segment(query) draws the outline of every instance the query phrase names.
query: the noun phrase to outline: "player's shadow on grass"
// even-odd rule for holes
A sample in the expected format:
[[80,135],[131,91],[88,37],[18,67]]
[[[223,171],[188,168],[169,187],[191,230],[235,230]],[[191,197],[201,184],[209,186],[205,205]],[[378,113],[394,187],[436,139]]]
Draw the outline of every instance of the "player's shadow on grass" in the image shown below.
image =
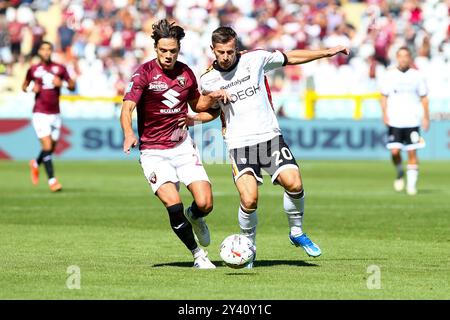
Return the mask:
[[81,193],[83,194],[86,193],[93,193],[91,192],[95,190],[93,189],[84,188],[68,187],[62,187],[64,188],[60,191],[55,193],[64,194],[68,194],[68,193],[72,194]]
[[[262,267],[268,267],[284,265],[288,266],[305,267],[317,267],[319,265],[300,260],[258,260],[254,262],[254,266],[259,268]],[[192,262],[172,262],[168,263],[155,264],[151,266],[153,267],[185,267],[192,268],[193,264]],[[222,261],[219,260],[215,261],[211,262],[218,267],[226,267]]]
[[318,267],[318,265],[313,263],[311,263],[301,260],[257,260],[253,263],[255,267],[268,267],[286,265],[284,266],[304,267]]
[[418,191],[418,195],[423,194],[429,194],[444,193],[444,190],[438,189],[419,189]]

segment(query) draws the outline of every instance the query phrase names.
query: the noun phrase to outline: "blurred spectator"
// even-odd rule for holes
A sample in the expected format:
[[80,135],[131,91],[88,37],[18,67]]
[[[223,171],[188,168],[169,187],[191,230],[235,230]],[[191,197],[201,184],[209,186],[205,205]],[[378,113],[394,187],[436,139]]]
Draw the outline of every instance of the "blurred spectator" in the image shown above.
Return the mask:
[[31,51],[29,55],[29,59],[37,55],[38,49],[46,34],[46,30],[45,27],[40,24],[38,20],[35,20],[31,25],[30,27],[32,36],[32,47]]
[[6,21],[4,17],[0,16],[0,61],[2,72],[0,73],[5,74],[11,74],[11,65],[13,61],[13,58],[10,47],[9,34]]
[[17,17],[15,17],[13,21],[12,21],[8,24],[8,28],[10,45],[11,52],[13,56],[13,60],[14,62],[18,62],[21,55],[21,50],[22,42],[24,34],[23,35],[24,29],[24,25],[18,21]]
[[61,26],[58,29],[58,46],[60,50],[66,53],[71,48],[75,34],[75,32],[68,24],[68,20],[63,19]]
[[0,16],[5,15],[6,13],[7,7],[9,6],[9,2],[11,1],[5,0],[0,0]]

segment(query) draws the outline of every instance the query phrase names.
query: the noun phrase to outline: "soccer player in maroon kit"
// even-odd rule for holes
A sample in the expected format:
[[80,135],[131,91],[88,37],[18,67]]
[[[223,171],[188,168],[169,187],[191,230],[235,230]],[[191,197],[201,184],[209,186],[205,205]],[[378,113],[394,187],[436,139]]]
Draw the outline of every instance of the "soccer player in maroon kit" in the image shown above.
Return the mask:
[[35,94],[35,103],[33,111],[32,123],[41,144],[41,151],[37,159],[30,160],[31,177],[33,185],[37,185],[39,180],[39,166],[43,163],[47,174],[50,190],[54,192],[62,190],[62,186],[55,177],[52,161],[52,154],[54,151],[60,135],[61,122],[59,101],[60,93],[63,81],[67,82],[68,90],[75,91],[75,81],[71,79],[64,65],[53,62],[51,58],[53,46],[50,42],[45,41],[40,44],[38,51],[38,55],[41,61],[37,64],[29,68],[22,86],[23,91],[27,92],[30,82],[34,83],[32,90]]
[[[167,209],[171,227],[178,237],[192,253],[194,260],[194,268],[211,269],[216,268],[207,257],[207,252],[198,246],[196,238],[201,246],[208,246],[210,242],[210,234],[204,219],[212,210],[213,204],[211,185],[201,162],[199,152],[187,131],[179,125],[186,122],[188,105],[195,111],[197,106],[211,106],[219,100],[226,101],[228,97],[224,90],[215,91],[206,96],[200,95],[195,76],[190,68],[177,60],[180,49],[180,41],[184,36],[184,30],[164,19],[154,24],[152,36],[157,58],[142,64],[132,76],[124,98],[120,120],[124,135],[123,149],[128,155],[131,148],[137,145],[138,141],[132,129],[132,113],[137,107],[137,115],[140,155],[140,161],[144,174],[154,193]],[[180,182],[186,185],[195,200],[185,211],[178,191]],[[202,113],[198,120],[205,122],[216,118],[218,111],[214,110],[208,120],[208,114]]]

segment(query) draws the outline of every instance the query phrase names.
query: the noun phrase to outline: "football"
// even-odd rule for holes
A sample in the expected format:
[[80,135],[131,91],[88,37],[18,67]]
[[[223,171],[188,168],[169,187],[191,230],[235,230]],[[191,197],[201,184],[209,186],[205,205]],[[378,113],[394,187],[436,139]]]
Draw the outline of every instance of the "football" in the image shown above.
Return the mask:
[[245,236],[238,234],[234,234],[229,236],[224,239],[220,246],[220,257],[228,267],[234,268],[236,269],[243,268],[254,260],[256,253],[256,248],[252,241]]

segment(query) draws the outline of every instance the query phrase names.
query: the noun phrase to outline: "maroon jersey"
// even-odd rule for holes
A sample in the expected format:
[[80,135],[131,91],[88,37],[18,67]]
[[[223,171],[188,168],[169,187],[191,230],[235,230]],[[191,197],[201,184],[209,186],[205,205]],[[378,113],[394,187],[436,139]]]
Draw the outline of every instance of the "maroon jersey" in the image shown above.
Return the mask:
[[35,104],[33,110],[35,112],[50,114],[56,114],[60,113],[59,100],[60,92],[60,88],[54,86],[53,81],[56,75],[64,81],[69,81],[70,77],[65,66],[52,62],[48,64],[40,62],[42,63],[31,66],[26,75],[26,80],[35,82],[40,86],[40,90],[35,97]]
[[131,100],[137,104],[138,128],[138,132],[140,140],[140,149],[167,149],[175,147],[185,139],[187,135],[179,136],[178,120],[186,116],[188,111],[188,101],[198,99],[200,96],[196,79],[191,69],[183,63],[177,61],[173,70],[163,70],[155,59],[141,65],[132,77],[123,100]]

